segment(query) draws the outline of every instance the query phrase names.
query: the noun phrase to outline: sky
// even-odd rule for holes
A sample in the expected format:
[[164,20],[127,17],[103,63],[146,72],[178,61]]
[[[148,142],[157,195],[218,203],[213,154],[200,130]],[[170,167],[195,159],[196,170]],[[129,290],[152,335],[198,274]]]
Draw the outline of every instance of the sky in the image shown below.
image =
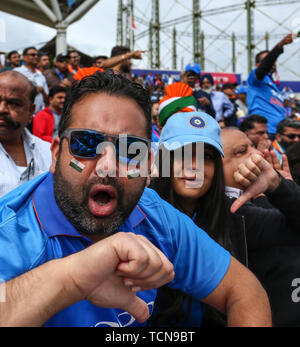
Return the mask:
[[[205,41],[205,66],[201,69],[212,72],[232,72],[232,46],[229,37],[233,32],[239,36],[236,44],[237,60],[236,68],[238,73],[242,74],[244,80],[248,73],[247,67],[246,34],[246,13],[243,9],[238,11],[231,11],[218,15],[206,16],[201,22],[201,29],[207,37]],[[92,56],[101,55],[110,55],[111,48],[116,44],[118,0],[100,0],[81,20],[71,25],[68,29],[67,40],[69,44]],[[264,7],[258,7],[254,12],[254,22],[255,34],[263,36],[267,31],[271,33],[271,38],[269,44],[271,48],[285,35],[300,26],[300,0],[297,3]],[[0,51],[7,52],[13,49],[21,50],[32,45],[38,48],[44,43],[52,39],[56,33],[54,29],[19,18],[0,11],[0,21],[5,23],[5,41],[0,36]],[[278,69],[281,80],[300,80],[300,40],[286,47],[284,53],[278,60]],[[177,70],[183,69],[186,64],[192,62],[192,25],[191,20],[175,26],[178,32],[177,39]],[[160,0],[160,23],[192,14],[192,0]],[[151,18],[151,0],[135,0],[136,35],[146,30],[146,26],[139,19],[149,22]],[[167,32],[161,32],[160,36],[161,44],[161,66],[165,69],[172,69],[172,37],[170,33],[174,26],[170,26]],[[216,8],[244,3],[244,1],[232,0],[201,0],[201,9],[205,11]],[[148,35],[136,41],[135,49],[148,49]],[[142,61],[135,61],[135,67],[140,68],[149,67],[149,57],[146,53]],[[255,52],[265,49],[265,41],[259,38],[258,42]],[[224,34],[228,35],[228,39],[217,39],[221,29]],[[282,22],[282,26],[277,25]]]

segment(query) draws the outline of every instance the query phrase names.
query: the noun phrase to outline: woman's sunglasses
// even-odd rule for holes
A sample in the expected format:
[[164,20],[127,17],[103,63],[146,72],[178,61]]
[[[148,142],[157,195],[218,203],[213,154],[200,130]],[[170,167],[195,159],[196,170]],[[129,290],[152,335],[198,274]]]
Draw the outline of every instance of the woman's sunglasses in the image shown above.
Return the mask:
[[135,136],[119,135],[120,136],[113,135],[109,135],[92,130],[84,129],[78,129],[68,128],[62,133],[61,140],[68,137],[69,150],[71,155],[79,158],[88,159],[93,159],[99,157],[103,152],[103,146],[100,146],[106,142],[114,143],[116,156],[118,160],[124,163],[138,165],[146,159],[148,158],[148,154],[151,147],[151,140]]

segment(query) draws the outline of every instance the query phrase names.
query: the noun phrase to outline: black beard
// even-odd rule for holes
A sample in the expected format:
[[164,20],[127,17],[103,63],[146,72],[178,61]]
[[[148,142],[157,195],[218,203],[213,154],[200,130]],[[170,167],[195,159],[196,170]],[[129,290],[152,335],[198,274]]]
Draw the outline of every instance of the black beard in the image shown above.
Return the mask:
[[[90,181],[87,187],[82,187],[84,190],[84,196],[83,201],[79,202],[74,198],[79,192],[74,189],[75,187],[67,180],[63,176],[59,167],[59,161],[58,159],[54,175],[54,191],[56,202],[63,213],[70,222],[81,234],[94,235],[99,235],[106,237],[116,232],[119,228],[127,219],[138,202],[143,192],[144,188],[138,192],[132,192],[126,202],[126,206],[123,206],[123,190],[117,179],[110,177],[102,178],[98,177]],[[91,214],[88,208],[89,192],[95,184],[109,185],[115,188],[118,194],[118,202],[116,210],[109,216],[105,218],[97,218]]]
[[287,142],[281,139],[280,143],[281,145],[284,149],[284,150],[288,150],[286,149],[294,143],[295,142]]

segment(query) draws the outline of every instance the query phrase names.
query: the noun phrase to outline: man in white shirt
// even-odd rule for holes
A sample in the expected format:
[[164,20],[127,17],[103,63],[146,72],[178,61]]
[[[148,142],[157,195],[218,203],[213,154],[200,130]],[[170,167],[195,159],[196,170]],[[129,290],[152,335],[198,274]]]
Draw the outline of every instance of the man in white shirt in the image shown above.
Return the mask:
[[15,71],[5,71],[0,74],[0,158],[1,162],[0,169],[0,196],[4,195],[13,189],[34,177],[48,170],[51,163],[51,157],[50,144],[32,135],[25,127],[31,122],[35,107],[34,102],[36,91],[32,83],[23,75]]
[[20,72],[25,76],[33,83],[36,88],[36,96],[34,101],[35,107],[35,113],[41,111],[45,106],[49,92],[47,82],[45,77],[42,72],[37,69],[39,61],[39,58],[37,49],[33,47],[29,47],[23,50],[23,57],[24,65],[13,70]]

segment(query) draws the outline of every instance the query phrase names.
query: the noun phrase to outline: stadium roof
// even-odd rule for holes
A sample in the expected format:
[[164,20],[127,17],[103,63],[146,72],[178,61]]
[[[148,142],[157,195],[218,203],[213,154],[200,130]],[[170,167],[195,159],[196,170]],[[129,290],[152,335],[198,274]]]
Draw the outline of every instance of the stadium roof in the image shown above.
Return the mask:
[[72,24],[84,16],[99,0],[0,0],[0,10],[19,17],[41,24],[45,25],[52,28],[56,27],[57,22],[66,20],[68,25]]

